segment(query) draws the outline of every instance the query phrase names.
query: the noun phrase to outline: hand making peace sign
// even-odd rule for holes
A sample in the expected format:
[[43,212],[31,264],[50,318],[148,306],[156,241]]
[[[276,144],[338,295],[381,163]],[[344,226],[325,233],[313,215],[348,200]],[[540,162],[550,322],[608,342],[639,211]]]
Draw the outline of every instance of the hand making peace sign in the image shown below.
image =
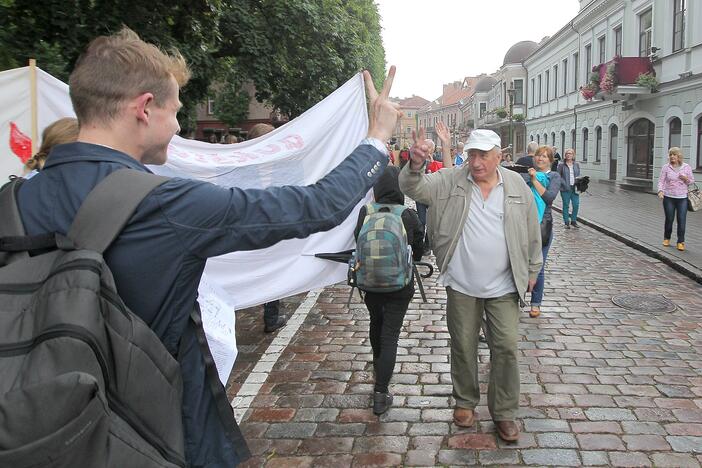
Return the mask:
[[430,156],[429,147],[425,141],[426,134],[424,128],[420,128],[418,132],[412,131],[412,135],[413,143],[410,149],[410,168],[414,170],[419,169]]
[[369,124],[368,137],[375,138],[385,142],[391,137],[395,129],[397,119],[403,115],[399,108],[399,104],[389,101],[389,95],[395,75],[396,67],[391,66],[387,77],[384,82],[380,95],[375,88],[370,73],[365,69],[363,73],[367,94],[369,101]]

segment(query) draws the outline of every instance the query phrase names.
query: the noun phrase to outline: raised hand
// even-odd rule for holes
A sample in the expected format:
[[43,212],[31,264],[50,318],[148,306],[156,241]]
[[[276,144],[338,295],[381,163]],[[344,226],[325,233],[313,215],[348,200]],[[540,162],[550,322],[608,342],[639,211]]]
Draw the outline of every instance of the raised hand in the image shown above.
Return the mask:
[[426,144],[425,139],[425,129],[420,127],[419,132],[412,131],[412,137],[413,143],[410,149],[410,168],[417,171],[431,155],[429,151],[429,145]]
[[442,147],[446,147],[450,145],[450,133],[448,127],[442,121],[438,121],[435,129],[438,136],[442,143]]
[[389,99],[389,95],[395,75],[396,67],[391,66],[380,94],[375,88],[370,73],[365,69],[363,73],[367,94],[369,101],[369,126],[368,137],[376,138],[384,142],[390,138],[394,132],[397,120],[402,114],[397,103],[392,103]]

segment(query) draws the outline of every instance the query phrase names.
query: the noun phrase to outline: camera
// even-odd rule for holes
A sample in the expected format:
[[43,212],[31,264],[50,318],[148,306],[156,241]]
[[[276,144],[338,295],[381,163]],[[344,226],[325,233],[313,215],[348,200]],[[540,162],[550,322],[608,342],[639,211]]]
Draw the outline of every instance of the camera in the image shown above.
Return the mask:
[[519,173],[528,173],[529,167],[527,166],[515,164],[516,165],[508,166],[502,166],[506,169]]

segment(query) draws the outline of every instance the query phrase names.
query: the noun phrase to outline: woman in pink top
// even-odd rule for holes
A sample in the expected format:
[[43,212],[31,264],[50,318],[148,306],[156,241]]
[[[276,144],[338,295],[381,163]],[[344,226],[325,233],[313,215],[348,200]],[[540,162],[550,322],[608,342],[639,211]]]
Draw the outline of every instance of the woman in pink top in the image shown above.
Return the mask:
[[669,163],[662,167],[658,185],[658,196],[662,199],[665,216],[664,235],[663,245],[667,247],[670,243],[673,223],[677,211],[677,248],[680,252],[685,250],[685,229],[687,209],[687,198],[688,186],[694,182],[694,177],[690,166],[683,162],[683,154],[679,147],[671,147],[669,151]]

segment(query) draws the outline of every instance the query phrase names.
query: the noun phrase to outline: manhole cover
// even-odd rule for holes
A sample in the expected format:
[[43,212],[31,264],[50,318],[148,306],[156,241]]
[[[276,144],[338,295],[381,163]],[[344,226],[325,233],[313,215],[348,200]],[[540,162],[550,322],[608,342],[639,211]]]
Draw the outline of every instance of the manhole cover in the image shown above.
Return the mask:
[[664,296],[657,294],[647,294],[634,293],[630,294],[623,294],[612,297],[612,302],[618,306],[630,310],[642,312],[659,313],[670,313],[676,310],[676,305]]

